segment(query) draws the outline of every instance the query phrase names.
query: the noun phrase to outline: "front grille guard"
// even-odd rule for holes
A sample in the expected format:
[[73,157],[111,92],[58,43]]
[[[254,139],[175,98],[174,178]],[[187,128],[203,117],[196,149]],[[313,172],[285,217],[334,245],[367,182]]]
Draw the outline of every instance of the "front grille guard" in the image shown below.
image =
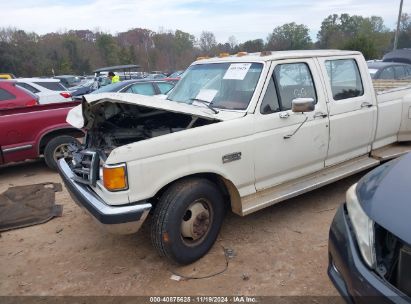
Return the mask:
[[80,183],[89,185],[96,186],[96,183],[99,178],[100,158],[100,154],[96,151],[88,150],[84,150],[78,152],[73,155],[72,168],[74,175],[73,180]]

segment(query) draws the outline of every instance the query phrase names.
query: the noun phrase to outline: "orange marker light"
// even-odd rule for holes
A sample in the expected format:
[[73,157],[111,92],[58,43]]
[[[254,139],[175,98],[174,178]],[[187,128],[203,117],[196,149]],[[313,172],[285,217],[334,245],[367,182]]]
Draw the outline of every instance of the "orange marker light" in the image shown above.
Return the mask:
[[112,191],[124,190],[128,188],[126,172],[126,168],[125,164],[124,164],[116,166],[104,167],[103,168],[103,182],[104,186],[107,190]]

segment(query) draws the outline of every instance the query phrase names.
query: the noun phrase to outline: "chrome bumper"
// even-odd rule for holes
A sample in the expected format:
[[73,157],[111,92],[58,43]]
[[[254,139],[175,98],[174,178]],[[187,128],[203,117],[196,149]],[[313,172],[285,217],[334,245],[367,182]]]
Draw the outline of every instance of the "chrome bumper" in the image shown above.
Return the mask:
[[64,158],[58,161],[59,173],[65,184],[68,191],[75,202],[84,209],[105,228],[108,232],[116,234],[131,234],[137,232],[145,220],[152,206],[150,203],[142,202],[134,204],[118,206],[111,206],[106,204],[88,185],[79,183],[74,180],[74,175]]

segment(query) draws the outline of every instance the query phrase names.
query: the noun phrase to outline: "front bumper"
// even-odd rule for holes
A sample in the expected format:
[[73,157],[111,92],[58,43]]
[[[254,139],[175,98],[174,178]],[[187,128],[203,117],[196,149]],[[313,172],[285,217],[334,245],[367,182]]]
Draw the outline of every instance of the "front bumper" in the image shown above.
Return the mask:
[[111,206],[106,204],[88,185],[79,183],[73,180],[74,175],[64,158],[58,161],[58,170],[62,179],[65,184],[67,189],[74,201],[102,225],[108,232],[116,234],[131,234],[137,232],[145,220],[152,206],[150,203],[142,202],[137,204],[133,204],[120,206]]
[[411,303],[411,299],[402,293],[388,282],[379,276],[367,267],[363,261],[350,227],[349,219],[344,205],[338,209],[331,226],[329,237],[329,259],[328,274],[335,287],[348,303]]

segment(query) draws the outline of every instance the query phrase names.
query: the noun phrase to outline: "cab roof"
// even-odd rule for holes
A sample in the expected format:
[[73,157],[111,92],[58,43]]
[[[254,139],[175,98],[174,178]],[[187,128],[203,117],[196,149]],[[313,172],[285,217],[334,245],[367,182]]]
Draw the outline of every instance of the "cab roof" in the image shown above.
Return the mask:
[[231,62],[229,61],[238,62],[250,61],[253,62],[265,62],[275,60],[316,57],[341,56],[357,55],[361,55],[361,53],[357,51],[328,50],[294,50],[292,51],[268,51],[252,53],[238,52],[240,53],[229,55],[227,54],[223,56],[201,59],[199,59],[193,63],[196,64],[222,62]]

